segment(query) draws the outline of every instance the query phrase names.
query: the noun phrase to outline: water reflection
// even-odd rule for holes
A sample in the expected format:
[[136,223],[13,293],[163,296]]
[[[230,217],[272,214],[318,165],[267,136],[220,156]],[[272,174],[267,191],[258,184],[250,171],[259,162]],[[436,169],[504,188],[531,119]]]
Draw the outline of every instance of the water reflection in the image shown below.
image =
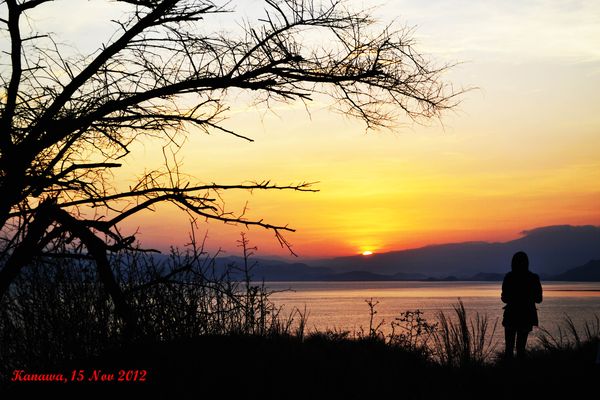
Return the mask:
[[[503,305],[500,299],[500,282],[268,282],[268,287],[273,290],[293,289],[273,294],[273,300],[288,311],[295,307],[303,309],[305,305],[309,313],[308,328],[320,330],[329,329],[357,330],[368,325],[368,308],[364,300],[373,298],[379,301],[377,317],[385,320],[387,325],[402,311],[419,309],[423,311],[426,318],[433,321],[439,311],[450,312],[457,299],[461,297],[468,312],[486,314],[493,321],[498,320],[497,338],[502,337],[502,330],[500,325]],[[587,320],[593,319],[595,314],[600,313],[600,283],[572,282],[543,282],[544,294],[544,302],[538,306],[541,327],[556,332],[556,325],[564,320],[565,315],[570,316],[579,327]]]

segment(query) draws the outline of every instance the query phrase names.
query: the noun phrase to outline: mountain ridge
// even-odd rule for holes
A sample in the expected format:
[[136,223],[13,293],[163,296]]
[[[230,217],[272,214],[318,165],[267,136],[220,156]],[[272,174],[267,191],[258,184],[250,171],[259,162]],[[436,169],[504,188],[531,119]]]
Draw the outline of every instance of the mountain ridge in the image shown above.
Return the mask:
[[[277,281],[367,281],[380,280],[384,281],[403,280],[472,280],[495,281],[501,280],[506,272],[510,270],[510,261],[513,254],[517,251],[523,250],[529,254],[532,271],[539,274],[543,280],[594,280],[596,271],[592,265],[584,268],[590,260],[600,260],[600,227],[591,225],[578,226],[564,225],[555,225],[522,231],[522,237],[506,242],[473,241],[456,243],[434,244],[412,249],[395,251],[367,256],[358,255],[300,262],[291,262],[265,257],[253,257],[252,261],[257,263],[251,271],[254,280]],[[216,257],[215,264],[219,269],[231,264],[243,265],[243,258],[236,256]],[[243,279],[243,272],[235,269],[231,275],[233,279]]]
[[554,225],[521,231],[522,237],[507,242],[495,242],[475,241],[429,245],[417,248],[383,253],[366,256],[359,255],[339,257],[306,263],[309,265],[329,268],[336,272],[347,272],[353,270],[365,270],[379,274],[391,275],[397,273],[414,273],[427,275],[437,278],[453,275],[460,277],[466,277],[479,273],[504,273],[510,269],[510,260],[515,251],[526,251],[530,257],[531,271],[547,275],[556,275],[565,271],[568,266],[581,265],[590,260],[600,258],[600,227],[591,225],[574,226],[570,225]]

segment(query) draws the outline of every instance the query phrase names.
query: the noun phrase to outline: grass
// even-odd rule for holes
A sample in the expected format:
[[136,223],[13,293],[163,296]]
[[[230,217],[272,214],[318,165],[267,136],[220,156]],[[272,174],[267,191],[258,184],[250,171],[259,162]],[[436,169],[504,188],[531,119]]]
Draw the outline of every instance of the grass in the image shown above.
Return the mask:
[[441,364],[452,367],[479,366],[487,362],[495,352],[497,344],[493,339],[497,326],[497,320],[491,326],[487,316],[476,313],[474,318],[470,318],[462,302],[459,298],[458,304],[454,306],[455,319],[450,318],[442,312],[438,313],[439,327],[433,334],[437,358]]
[[599,370],[587,353],[585,347],[556,354],[542,351],[521,362],[510,363],[496,362],[473,366],[448,367],[435,362],[416,353],[373,338],[342,338],[321,333],[313,333],[301,338],[291,335],[207,335],[191,339],[152,343],[142,343],[111,349],[98,356],[69,363],[56,368],[68,371],[73,368],[86,370],[147,369],[150,382],[146,384],[112,385],[95,383],[42,385],[21,384],[10,387],[6,398],[40,393],[56,396],[82,396],[93,392],[97,395],[144,396],[171,398],[205,398],[209,393],[218,398],[268,399],[344,398],[465,399],[564,398],[578,398],[596,387]]
[[[269,298],[271,294],[262,284],[254,285],[249,279],[235,280],[230,276],[250,276],[252,264],[218,266],[214,258],[206,254],[193,243],[190,249],[184,253],[174,249],[167,260],[162,261],[143,253],[122,253],[113,259],[114,272],[129,302],[136,310],[138,330],[134,341],[157,343],[190,339],[208,335],[251,335],[262,336],[293,335],[302,336],[304,328],[304,310],[295,310],[285,315]],[[82,259],[40,259],[24,269],[0,303],[0,382],[5,381],[15,368],[53,369],[58,360],[67,361],[96,356],[111,348],[121,346],[125,340],[121,321],[116,318],[112,301],[106,294],[90,261]],[[244,241],[242,247],[246,259],[250,257],[251,250]]]
[[[203,393],[218,393],[222,397],[267,399],[308,398],[362,398],[389,397],[414,399],[445,398],[515,398],[525,394],[532,397],[569,398],[593,389],[600,370],[596,360],[600,338],[600,322],[598,318],[578,329],[568,317],[556,334],[541,329],[527,360],[507,362],[497,357],[498,344],[493,339],[497,323],[480,314],[471,315],[460,300],[450,315],[440,312],[434,321],[427,321],[420,310],[408,310],[399,314],[384,334],[383,322],[377,319],[377,301],[368,299],[369,327],[355,332],[337,330],[307,332],[307,309],[285,314],[269,300],[271,293],[262,285],[250,281],[252,249],[242,237],[243,264],[218,268],[214,260],[194,245],[186,252],[173,251],[169,259],[160,263],[154,258],[140,253],[126,253],[113,260],[117,277],[138,314],[139,333],[134,342],[125,342],[111,302],[99,284],[93,268],[86,260],[40,260],[27,268],[2,301],[0,309],[0,392],[5,391],[11,397],[29,394],[84,395],[92,391],[96,394],[162,395],[167,397],[196,398]],[[7,380],[15,368],[41,372],[84,370],[148,369],[150,382],[143,384],[10,384]],[[233,279],[241,273],[246,279]]]
[[597,314],[594,319],[585,322],[582,328],[578,329],[572,319],[567,314],[562,324],[557,327],[557,332],[553,333],[547,329],[542,328],[538,338],[539,346],[546,351],[561,351],[577,349],[587,345],[589,343],[599,342],[600,334],[600,318]]

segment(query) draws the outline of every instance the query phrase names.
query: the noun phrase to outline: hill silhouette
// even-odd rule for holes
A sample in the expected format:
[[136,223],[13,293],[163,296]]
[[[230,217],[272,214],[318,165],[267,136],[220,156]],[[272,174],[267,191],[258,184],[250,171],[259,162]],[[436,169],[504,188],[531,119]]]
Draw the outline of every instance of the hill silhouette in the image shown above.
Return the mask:
[[600,260],[592,260],[584,265],[577,267],[571,269],[565,272],[554,277],[554,280],[561,281],[600,281]]
[[368,271],[374,274],[390,275],[399,274],[420,274],[437,278],[442,278],[452,275],[462,278],[468,278],[480,273],[503,274],[509,269],[510,258],[516,251],[523,250],[529,255],[531,262],[531,270],[544,276],[559,275],[572,265],[581,265],[593,259],[600,259],[600,227],[588,225],[580,226],[561,225],[542,227],[524,231],[521,238],[505,242],[471,242],[431,245],[420,248],[377,254],[366,257],[361,255],[335,258],[311,263],[316,266],[326,267],[337,273],[356,271]]
[[[375,254],[368,256],[359,255],[300,262],[287,262],[279,259],[255,258],[256,263],[251,270],[252,279],[268,281],[371,281],[404,280],[463,280],[494,281],[501,280],[509,269],[510,257],[517,251],[521,250],[527,252],[531,261],[531,270],[539,274],[544,280],[583,280],[600,281],[600,274],[593,266],[582,267],[590,261],[600,259],[600,226],[575,226],[563,225],[537,228],[522,232],[522,237],[508,242],[469,242],[431,245],[419,248]],[[229,265],[243,266],[243,258],[235,256],[215,258],[215,267],[223,270]],[[229,271],[232,279],[244,280],[244,270],[234,269]],[[566,272],[575,265],[582,265],[572,272]],[[161,259],[167,256],[157,255]]]

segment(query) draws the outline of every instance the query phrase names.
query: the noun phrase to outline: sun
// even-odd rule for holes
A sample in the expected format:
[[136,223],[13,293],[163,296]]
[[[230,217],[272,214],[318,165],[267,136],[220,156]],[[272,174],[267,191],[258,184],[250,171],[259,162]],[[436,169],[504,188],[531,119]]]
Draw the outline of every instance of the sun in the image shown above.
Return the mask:
[[368,256],[373,254],[373,252],[369,250],[365,250],[367,251],[363,251],[362,254],[364,256]]

